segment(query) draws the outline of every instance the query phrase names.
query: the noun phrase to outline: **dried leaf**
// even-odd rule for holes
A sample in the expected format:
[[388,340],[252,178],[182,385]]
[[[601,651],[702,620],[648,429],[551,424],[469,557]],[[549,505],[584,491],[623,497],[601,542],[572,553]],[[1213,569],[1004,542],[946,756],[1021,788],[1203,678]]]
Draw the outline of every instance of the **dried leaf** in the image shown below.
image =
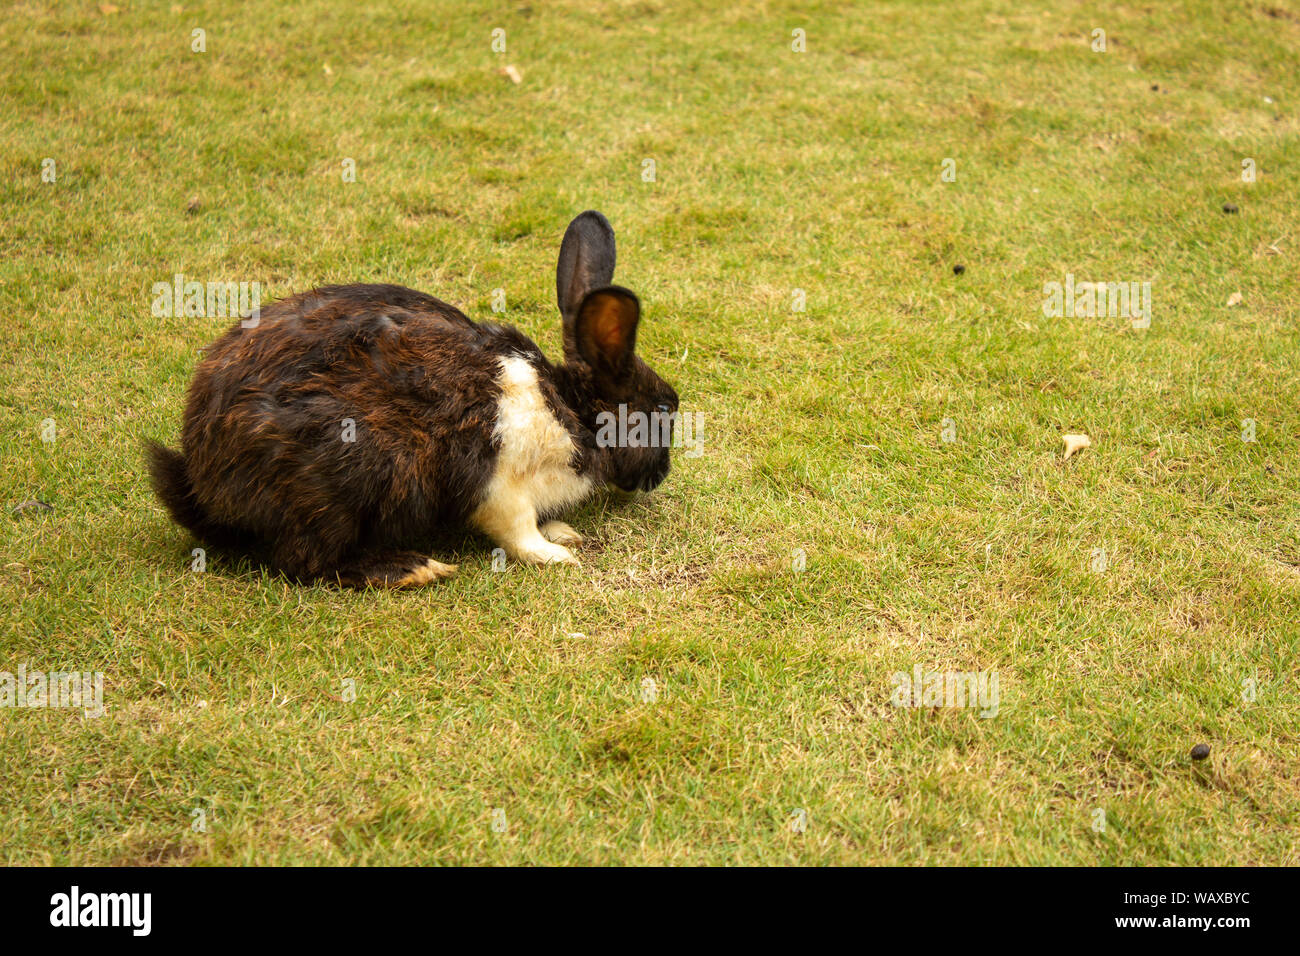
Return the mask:
[[1088,435],[1084,434],[1067,434],[1062,436],[1065,446],[1064,460],[1068,460],[1073,455],[1081,449],[1091,447],[1091,441]]
[[1243,295],[1239,292],[1234,292],[1229,297],[1226,303],[1227,307],[1233,307],[1243,302]]

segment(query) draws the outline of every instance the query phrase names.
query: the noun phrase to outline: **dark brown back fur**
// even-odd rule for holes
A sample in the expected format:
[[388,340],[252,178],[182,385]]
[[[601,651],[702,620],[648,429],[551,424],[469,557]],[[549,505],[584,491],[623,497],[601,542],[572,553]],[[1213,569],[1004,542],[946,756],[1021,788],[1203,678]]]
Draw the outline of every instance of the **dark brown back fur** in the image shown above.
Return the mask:
[[[438,527],[458,524],[475,508],[492,467],[500,356],[516,351],[545,360],[536,345],[514,329],[475,323],[453,307],[421,292],[390,285],[323,287],[265,307],[255,328],[234,327],[208,349],[189,392],[183,437],[186,495],[163,494],[176,519],[204,539],[252,536],[271,548],[276,564],[307,580],[337,565],[351,550],[427,539]],[[355,422],[355,442],[343,441],[346,419]],[[175,501],[189,497],[193,506],[178,510]],[[177,476],[163,474],[163,485],[175,486]],[[156,485],[160,477],[154,452]]]

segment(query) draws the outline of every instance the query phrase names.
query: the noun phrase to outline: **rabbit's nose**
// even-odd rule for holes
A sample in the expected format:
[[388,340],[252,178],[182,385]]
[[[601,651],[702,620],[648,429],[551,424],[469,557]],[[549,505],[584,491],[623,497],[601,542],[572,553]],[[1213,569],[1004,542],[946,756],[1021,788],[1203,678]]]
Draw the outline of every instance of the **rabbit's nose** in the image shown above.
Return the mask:
[[667,476],[669,472],[669,466],[665,464],[651,474],[643,478],[638,487],[642,491],[651,491],[660,484]]

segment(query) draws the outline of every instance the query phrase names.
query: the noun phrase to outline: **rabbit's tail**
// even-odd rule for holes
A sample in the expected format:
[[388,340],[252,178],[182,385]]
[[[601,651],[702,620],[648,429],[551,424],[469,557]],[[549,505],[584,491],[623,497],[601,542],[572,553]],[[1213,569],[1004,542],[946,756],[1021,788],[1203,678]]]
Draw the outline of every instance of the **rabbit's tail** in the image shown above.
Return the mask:
[[183,454],[150,440],[145,448],[154,491],[175,521],[206,543],[217,545],[233,543],[235,530],[211,519],[200,505],[195,495]]

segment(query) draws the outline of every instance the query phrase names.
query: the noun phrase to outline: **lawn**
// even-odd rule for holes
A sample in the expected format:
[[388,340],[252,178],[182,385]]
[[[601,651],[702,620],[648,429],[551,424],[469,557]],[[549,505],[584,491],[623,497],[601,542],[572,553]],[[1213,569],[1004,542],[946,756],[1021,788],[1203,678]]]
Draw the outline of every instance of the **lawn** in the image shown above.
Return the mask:
[[[0,14],[0,671],[102,671],[104,716],[59,707],[0,707],[0,864],[1275,864],[1300,862],[1300,217],[1300,5],[1294,0],[1168,4],[879,3],[389,3],[20,2]],[[558,356],[554,261],[568,219],[587,207],[604,211],[620,236],[619,280],[643,297],[639,351],[702,420],[702,455],[675,454],[673,474],[651,495],[603,494],[567,518],[587,539],[579,567],[493,567],[489,541],[457,530],[431,547],[460,574],[422,591],[366,592],[296,586],[236,556],[208,553],[204,571],[149,489],[140,443],[178,444],[184,395],[199,352],[231,319],[154,315],[152,286],[174,280],[259,282],[269,299],[337,281],[395,281],[439,296],[479,320],[510,321]],[[1150,327],[1121,313],[1047,315],[1045,286],[1080,281],[1150,284]],[[998,707],[896,706],[896,673],[996,674]],[[1064,433],[1087,433],[1093,445],[1064,460]]]

